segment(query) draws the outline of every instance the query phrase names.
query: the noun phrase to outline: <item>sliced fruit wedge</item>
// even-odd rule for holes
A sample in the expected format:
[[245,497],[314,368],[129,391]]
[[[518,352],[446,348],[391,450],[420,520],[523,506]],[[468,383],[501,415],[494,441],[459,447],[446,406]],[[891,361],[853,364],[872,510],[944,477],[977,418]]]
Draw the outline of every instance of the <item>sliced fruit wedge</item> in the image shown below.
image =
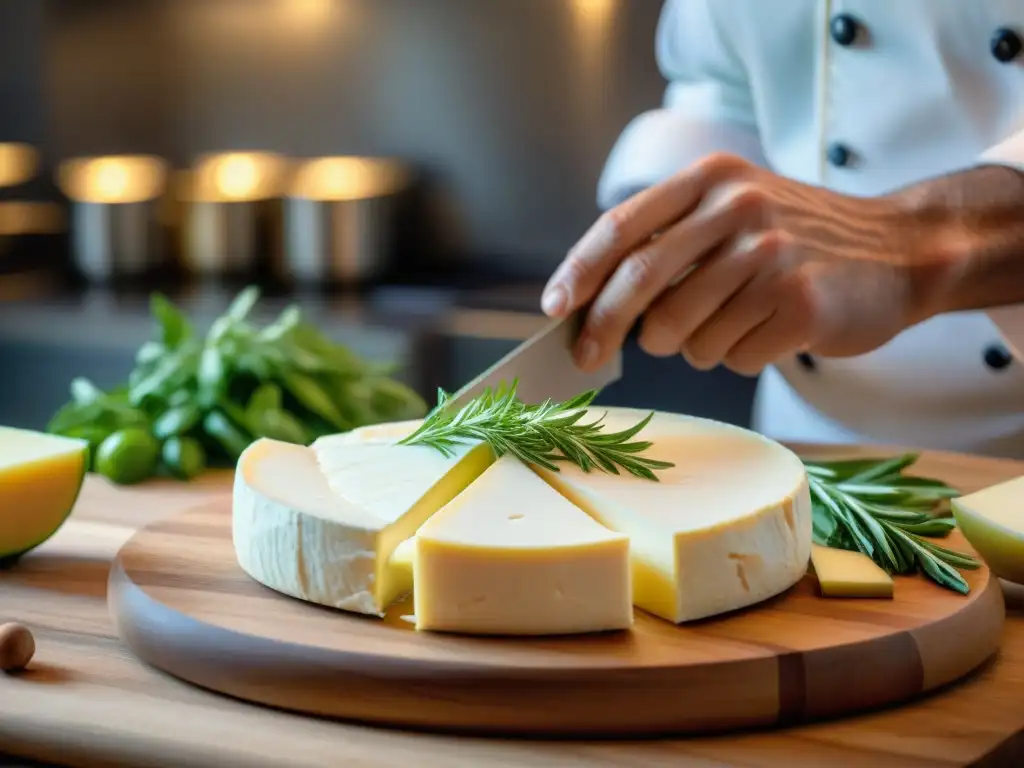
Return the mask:
[[37,547],[52,536],[64,523],[75,506],[87,471],[89,446],[88,441],[11,427],[0,427],[0,567],[9,566],[22,555]]
[[995,574],[1002,578],[1015,583],[1024,583],[1024,475],[957,498],[950,500],[952,512],[963,535]]

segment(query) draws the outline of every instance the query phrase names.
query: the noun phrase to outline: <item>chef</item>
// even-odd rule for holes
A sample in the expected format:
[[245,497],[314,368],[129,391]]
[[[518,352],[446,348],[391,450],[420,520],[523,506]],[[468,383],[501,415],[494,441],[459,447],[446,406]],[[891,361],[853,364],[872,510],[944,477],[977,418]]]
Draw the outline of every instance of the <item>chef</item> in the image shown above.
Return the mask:
[[552,274],[542,298],[543,310],[554,317],[590,304],[575,354],[582,369],[599,366],[639,320],[639,344],[653,356],[681,355],[699,370],[722,365],[743,375],[759,375],[752,427],[780,441],[879,442],[1024,458],[1024,294],[1024,2],[1015,0],[668,0],[663,7],[656,42],[657,59],[668,84],[662,107],[640,115],[628,125],[609,156],[597,193],[603,213]]

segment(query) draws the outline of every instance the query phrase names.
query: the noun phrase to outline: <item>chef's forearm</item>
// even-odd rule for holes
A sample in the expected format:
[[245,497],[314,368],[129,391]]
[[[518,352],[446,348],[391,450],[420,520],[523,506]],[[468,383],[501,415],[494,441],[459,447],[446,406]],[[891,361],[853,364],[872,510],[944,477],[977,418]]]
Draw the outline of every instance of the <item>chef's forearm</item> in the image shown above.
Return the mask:
[[1024,172],[1003,165],[985,165],[920,183],[897,192],[893,197],[906,213],[910,225],[903,241],[916,252],[923,300],[927,305],[927,314],[987,308],[1024,302]]

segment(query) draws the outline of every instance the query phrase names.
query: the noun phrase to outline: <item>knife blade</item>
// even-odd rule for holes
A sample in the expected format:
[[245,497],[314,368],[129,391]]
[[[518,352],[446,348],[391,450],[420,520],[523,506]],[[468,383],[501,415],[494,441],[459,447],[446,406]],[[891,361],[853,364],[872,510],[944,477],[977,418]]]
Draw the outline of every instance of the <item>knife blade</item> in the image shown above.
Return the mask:
[[552,320],[545,327],[512,350],[452,395],[447,404],[447,408],[461,408],[478,396],[488,387],[495,388],[502,382],[509,386],[517,378],[517,398],[526,403],[540,403],[547,399],[554,401],[564,401],[590,389],[600,390],[622,377],[621,351],[617,351],[605,364],[595,371],[585,372],[576,366],[572,353],[572,347],[579,333],[584,318],[580,311],[565,318]]

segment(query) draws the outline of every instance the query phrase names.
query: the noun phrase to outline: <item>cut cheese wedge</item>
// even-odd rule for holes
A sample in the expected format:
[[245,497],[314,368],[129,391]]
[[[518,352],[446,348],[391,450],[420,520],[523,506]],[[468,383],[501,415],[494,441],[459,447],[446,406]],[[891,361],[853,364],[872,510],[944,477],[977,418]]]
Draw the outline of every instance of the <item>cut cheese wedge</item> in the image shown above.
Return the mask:
[[[634,605],[676,623],[704,618],[748,606],[785,591],[805,575],[810,557],[812,529],[809,488],[803,462],[787,448],[752,431],[705,419],[659,412],[635,439],[654,441],[646,456],[674,462],[675,468],[657,471],[658,483],[622,473],[617,475],[595,470],[588,472],[563,462],[558,473],[536,467],[536,471],[563,495],[608,528],[630,536]],[[611,407],[604,421],[608,432],[625,429],[643,418],[648,412]]]
[[[790,450],[753,432],[715,421],[658,412],[637,439],[653,441],[648,455],[676,463],[654,481],[561,463],[559,473],[528,466],[507,455],[495,463],[493,451],[483,443],[466,444],[449,457],[428,446],[401,446],[396,443],[420,424],[416,421],[379,425],[319,439],[309,448],[264,439],[252,444],[240,458],[236,473],[233,533],[238,562],[251,577],[276,590],[317,603],[380,617],[403,592],[413,591],[419,628],[469,633],[550,634],[624,628],[632,622],[631,604],[677,624],[743,608],[785,591],[806,573],[811,551],[811,505],[804,464]],[[647,412],[611,407],[604,420],[609,431],[630,427]]]
[[87,472],[89,443],[84,440],[11,427],[0,427],[0,566],[12,563],[23,554],[35,548],[51,537],[63,524],[74,508]]
[[861,598],[892,598],[894,594],[894,583],[891,577],[869,557],[863,553],[812,544],[811,559],[813,567],[822,595],[830,597]]
[[405,570],[389,568],[389,558],[397,544],[410,536],[431,515],[461,491],[493,461],[493,452],[485,444],[470,444],[449,459],[429,447],[395,445],[395,441],[415,427],[412,423],[400,423],[373,430],[356,431],[319,440],[309,447],[262,439],[251,444],[241,456],[236,469],[233,506],[233,542],[239,564],[252,578],[269,587],[304,600],[356,612],[381,616],[391,602],[412,587]]
[[1024,475],[988,487],[970,494],[950,499],[951,510],[960,530],[994,574],[1013,583],[1024,584]]
[[628,537],[605,528],[553,490],[517,458],[508,453],[489,467],[472,485],[428,520],[414,536],[414,603],[417,629],[478,634],[516,634],[537,635],[595,632],[628,628],[632,620]]

